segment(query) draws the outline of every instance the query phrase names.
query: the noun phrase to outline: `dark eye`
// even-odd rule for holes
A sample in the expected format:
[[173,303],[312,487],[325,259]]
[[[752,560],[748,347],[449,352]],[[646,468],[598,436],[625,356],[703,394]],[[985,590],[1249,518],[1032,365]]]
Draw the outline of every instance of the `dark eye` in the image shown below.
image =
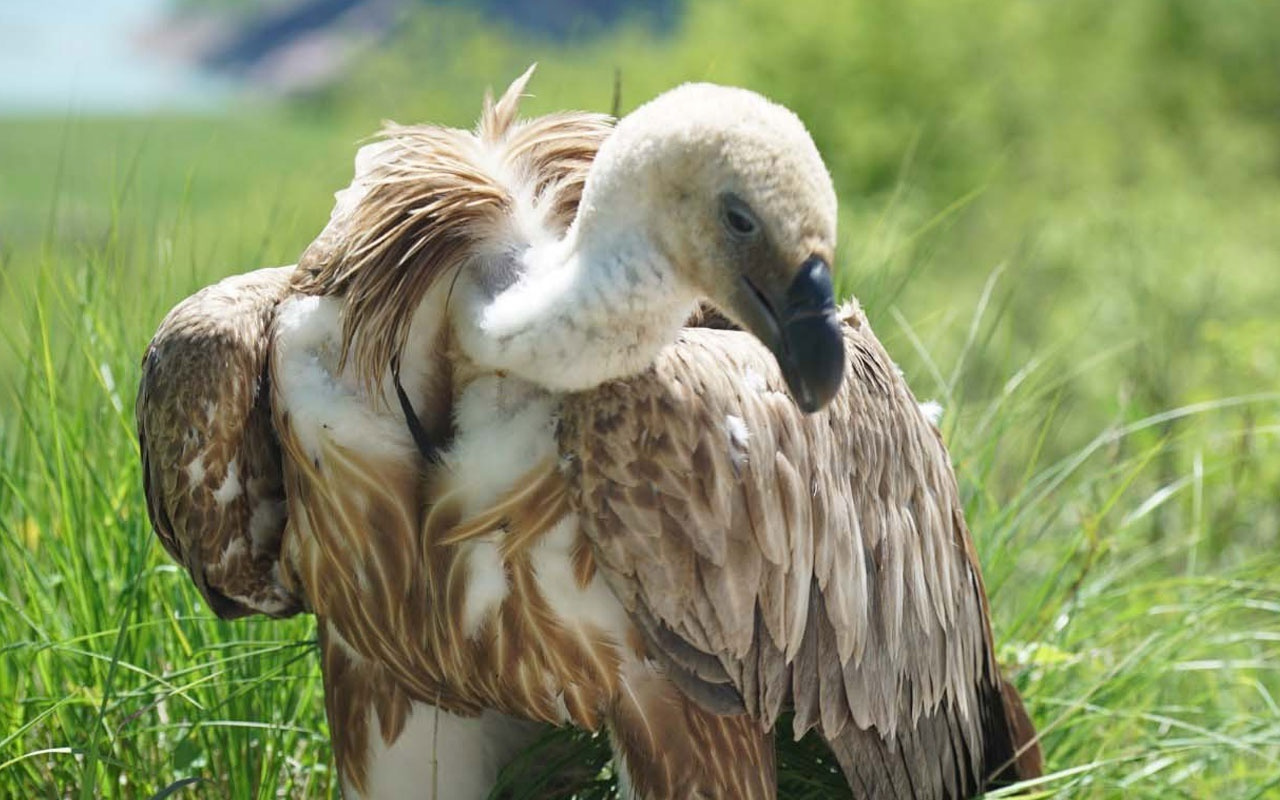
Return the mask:
[[757,225],[754,219],[742,210],[730,207],[725,209],[725,223],[730,230],[735,233],[742,236],[749,236],[755,234],[757,230]]

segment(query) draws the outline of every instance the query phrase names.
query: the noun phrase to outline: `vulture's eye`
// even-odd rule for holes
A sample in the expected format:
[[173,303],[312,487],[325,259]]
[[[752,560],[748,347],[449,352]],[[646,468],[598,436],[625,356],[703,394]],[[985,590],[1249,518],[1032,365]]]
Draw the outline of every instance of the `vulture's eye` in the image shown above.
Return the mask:
[[739,236],[751,236],[755,231],[755,220],[749,216],[736,209],[727,209],[724,213],[724,222],[733,233],[739,234]]
[[750,212],[741,201],[732,198],[725,204],[723,219],[726,228],[732,233],[740,237],[752,237],[760,230],[758,224]]
[[749,235],[755,232],[756,225],[754,221],[744,214],[735,210],[730,210],[726,212],[726,221],[731,229],[735,232],[744,235]]

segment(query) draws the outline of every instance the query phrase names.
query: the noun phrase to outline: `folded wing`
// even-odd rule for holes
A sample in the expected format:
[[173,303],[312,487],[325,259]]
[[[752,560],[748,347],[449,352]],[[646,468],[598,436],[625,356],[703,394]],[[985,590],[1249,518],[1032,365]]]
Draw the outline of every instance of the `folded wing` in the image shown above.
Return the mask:
[[269,332],[277,303],[289,292],[290,267],[261,270],[230,278],[199,292],[175,307],[163,321],[144,355],[136,413],[146,497],[153,527],[169,553],[186,567],[212,610],[223,619],[261,613],[284,618],[301,610],[301,600],[280,583],[278,566],[285,513],[280,451],[272,429],[268,370]]
[[[1033,744],[1015,740],[1015,722],[1031,729],[1015,693],[1002,682],[995,661],[982,582],[946,448],[858,310],[850,309],[844,325],[849,375],[841,393],[826,411],[804,416],[790,399],[772,358],[754,339],[734,331],[687,329],[648,374],[565,399],[560,446],[574,475],[574,500],[613,588],[646,634],[649,648],[686,692],[719,712],[745,710],[767,725],[791,707],[797,736],[815,726],[832,745],[853,787],[874,797],[962,796],[982,786],[1026,744],[1022,767],[1035,771]],[[883,761],[892,754],[884,774],[859,775],[866,762]]]

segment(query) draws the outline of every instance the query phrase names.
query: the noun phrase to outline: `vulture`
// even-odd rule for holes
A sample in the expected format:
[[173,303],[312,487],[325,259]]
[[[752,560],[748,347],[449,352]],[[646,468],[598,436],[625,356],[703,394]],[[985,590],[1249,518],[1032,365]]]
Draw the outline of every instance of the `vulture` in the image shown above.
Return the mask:
[[261,270],[207,288],[170,311],[145,354],[137,412],[148,507],[157,534],[219,616],[315,614],[333,748],[346,797],[487,798],[504,764],[551,723],[607,732],[625,798],[775,798],[774,728],[787,711],[796,737],[814,729],[830,747],[854,798],[963,798],[1041,774],[1038,738],[1015,689],[1000,676],[979,567],[945,445],[855,304],[833,302],[836,194],[817,148],[795,114],[747,90],[692,83],[667,92],[620,120],[576,111],[520,120],[516,109],[532,68],[497,101],[487,98],[476,130],[392,125],[357,154],[354,182],[339,194],[330,223],[293,268]]

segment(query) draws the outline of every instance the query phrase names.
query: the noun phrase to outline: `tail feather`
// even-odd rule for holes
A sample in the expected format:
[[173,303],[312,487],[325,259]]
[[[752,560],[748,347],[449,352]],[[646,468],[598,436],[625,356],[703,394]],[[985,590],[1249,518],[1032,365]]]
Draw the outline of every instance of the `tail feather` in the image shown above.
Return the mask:
[[855,797],[865,800],[959,800],[975,797],[984,791],[1041,775],[1041,757],[1033,726],[1015,689],[1003,680],[998,687],[987,685],[980,692],[982,742],[966,741],[955,704],[947,703],[920,717],[916,724],[901,730],[892,738],[884,738],[877,730],[848,725],[829,744]]
[[1004,782],[1013,782],[1038,777],[1043,774],[1043,757],[1037,732],[1018,692],[1008,681],[1001,680],[1000,693],[1012,752],[1002,761],[992,765],[1001,769],[994,780],[1008,779]]

